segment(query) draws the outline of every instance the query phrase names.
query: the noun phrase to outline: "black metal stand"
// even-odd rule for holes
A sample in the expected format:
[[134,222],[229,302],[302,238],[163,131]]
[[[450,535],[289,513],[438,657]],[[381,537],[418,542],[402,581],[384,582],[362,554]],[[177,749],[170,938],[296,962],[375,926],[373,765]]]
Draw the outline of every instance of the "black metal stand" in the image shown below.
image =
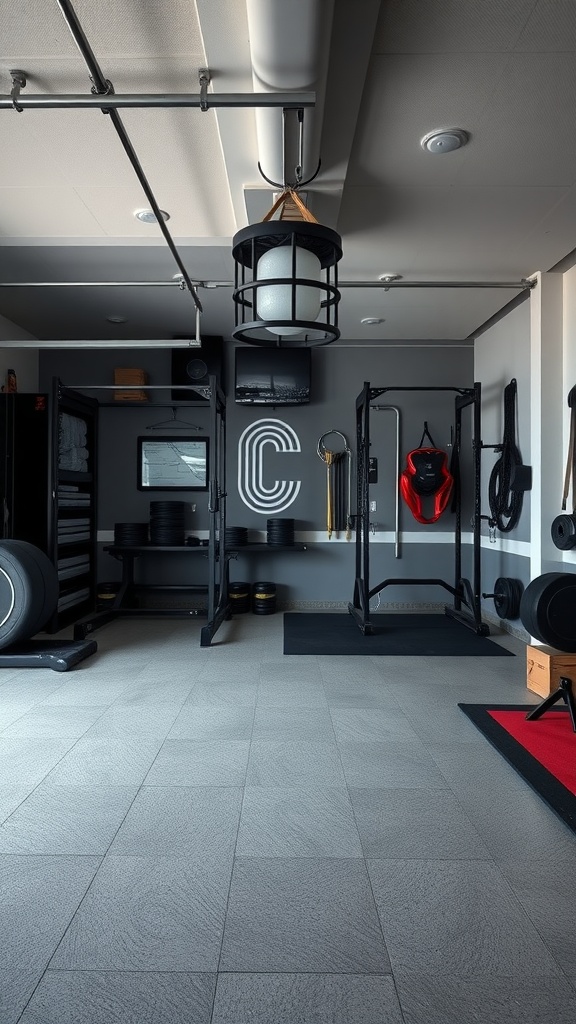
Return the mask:
[[211,442],[209,496],[208,509],[210,517],[209,544],[208,621],[201,631],[201,647],[210,646],[213,637],[224,620],[231,618],[230,600],[228,595],[229,573],[229,561],[225,549],[226,517],[226,402],[224,394],[217,383],[216,377],[211,375],[209,379],[210,393],[210,436]]
[[571,719],[573,731],[576,732],[576,705],[574,695],[572,691],[572,680],[566,677],[560,677],[558,688],[541,702],[537,707],[526,715],[526,720],[536,720],[542,716],[546,711],[559,701],[563,701],[569,712]]
[[[79,640],[119,616],[149,616],[190,617],[207,614],[208,622],[201,629],[201,646],[208,646],[223,620],[231,617],[228,589],[229,574],[228,565],[229,555],[225,551],[225,504],[226,494],[223,484],[225,477],[225,397],[214,376],[210,375],[208,387],[199,387],[195,389],[203,398],[210,400],[210,474],[208,508],[210,517],[208,547],[134,546],[110,546],[103,549],[122,562],[122,580],[120,588],[110,607],[86,616],[74,624],[74,639]],[[162,554],[172,552],[187,555],[202,553],[208,558],[208,579],[205,585],[160,586],[135,584],[134,564],[137,557],[154,552]],[[134,604],[135,591],[144,589],[194,591],[208,594],[207,609],[192,609],[141,608]]]
[[[481,384],[476,382],[472,388],[442,387],[372,387],[366,381],[363,390],[356,400],[357,468],[356,567],[353,601],[347,607],[364,635],[373,635],[373,625],[370,618],[369,600],[389,585],[440,585],[454,597],[453,605],[445,605],[445,613],[483,636],[489,636],[489,627],[481,620],[481,549],[480,545],[481,461]],[[374,587],[370,587],[369,497],[370,403],[388,391],[447,391],[456,393],[455,407],[454,457],[457,469],[460,454],[462,434],[462,411],[471,405],[473,414],[472,434],[474,481],[473,552],[473,582],[462,577],[462,532],[461,499],[459,473],[455,472],[454,493],[455,527],[454,538],[454,584],[438,579],[425,578],[413,579],[386,579]]]
[[200,593],[206,593],[208,589],[207,585],[169,585],[139,584],[135,582],[135,562],[137,558],[151,554],[165,554],[174,553],[183,556],[203,554],[208,557],[208,549],[200,547],[180,546],[116,546],[112,545],[102,549],[121,562],[122,568],[122,580],[118,591],[110,607],[79,620],[74,627],[74,639],[82,639],[118,616],[151,616],[188,617],[206,614],[206,609],[175,609],[139,607],[137,603],[137,591],[184,591]]

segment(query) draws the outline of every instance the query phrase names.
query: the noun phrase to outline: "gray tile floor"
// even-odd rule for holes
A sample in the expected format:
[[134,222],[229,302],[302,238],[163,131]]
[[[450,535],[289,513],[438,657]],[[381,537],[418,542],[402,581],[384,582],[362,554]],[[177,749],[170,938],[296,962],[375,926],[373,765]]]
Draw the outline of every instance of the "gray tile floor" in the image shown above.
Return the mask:
[[224,624],[210,649],[199,647],[200,622],[164,619],[116,621],[95,634],[99,652],[70,672],[0,669],[0,1024],[474,1024],[574,1024],[576,1006],[576,839],[457,709],[457,702],[538,703],[525,687],[525,647],[509,635],[497,638],[516,658],[283,657],[281,615],[247,615]]

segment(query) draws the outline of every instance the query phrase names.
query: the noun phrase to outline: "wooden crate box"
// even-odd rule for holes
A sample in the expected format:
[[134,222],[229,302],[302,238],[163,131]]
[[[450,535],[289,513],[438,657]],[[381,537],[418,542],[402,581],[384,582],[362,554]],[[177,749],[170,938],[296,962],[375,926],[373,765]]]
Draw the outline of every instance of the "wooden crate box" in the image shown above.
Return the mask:
[[549,647],[527,646],[527,688],[543,697],[547,696],[558,688],[560,677],[566,677],[572,680],[576,692],[576,654],[564,653]]

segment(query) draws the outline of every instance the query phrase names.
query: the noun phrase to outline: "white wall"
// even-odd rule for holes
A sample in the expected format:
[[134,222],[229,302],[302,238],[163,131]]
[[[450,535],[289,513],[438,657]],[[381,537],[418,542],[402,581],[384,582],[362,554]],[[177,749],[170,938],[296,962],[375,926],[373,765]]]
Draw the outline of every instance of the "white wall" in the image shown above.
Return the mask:
[[[533,489],[526,497],[519,526],[509,534],[496,534],[495,542],[491,544],[484,525],[482,543],[483,589],[500,575],[520,578],[524,584],[544,573],[555,571],[576,571],[576,549],[561,551],[554,546],[551,535],[552,521],[560,514],[569,436],[570,412],[566,396],[576,383],[576,267],[563,274],[538,274],[529,299],[477,339],[475,346],[475,378],[483,384],[483,443],[495,443],[502,434],[503,417],[501,399],[504,386],[515,376],[518,384],[518,443],[525,463],[533,466]],[[483,501],[487,501],[488,477],[497,455],[483,451]],[[570,489],[566,512],[573,513],[575,493]],[[489,618],[493,606],[488,601],[485,610]]]
[[[517,382],[517,442],[524,464],[529,465],[531,461],[531,399],[530,300],[529,298],[477,339],[475,344],[474,377],[482,386],[482,439],[485,444],[497,444],[502,440],[504,423],[504,389],[514,377]],[[497,531],[490,537],[486,520],[482,524],[482,592],[492,593],[499,577],[519,578],[525,587],[530,579],[530,559],[531,521],[530,496],[526,493],[519,523],[515,529],[505,534]],[[489,515],[488,489],[490,474],[499,454],[490,449],[482,449],[482,514]],[[483,615],[494,622],[499,621],[492,599],[483,601]],[[524,635],[520,620],[501,622],[506,629]]]
[[[565,470],[569,442],[570,412],[567,401],[568,392],[576,385],[576,266],[564,273],[563,282],[563,351],[562,374],[563,383],[562,394],[562,416],[563,432],[562,455],[562,469]],[[556,551],[555,556],[560,565],[553,567],[559,571],[563,568],[576,571],[576,548],[566,551]],[[576,481],[572,481],[565,512],[572,513],[576,502]],[[559,485],[557,514],[561,514],[561,497],[563,486],[563,478]]]
[[[525,464],[530,464],[530,407],[531,403],[530,314],[530,303],[528,299],[477,339],[475,345],[474,369],[475,379],[482,384],[482,439],[485,444],[496,444],[502,440],[504,421],[503,391],[514,377],[517,382],[517,443]],[[486,448],[482,455],[482,493],[487,496],[489,477],[493,466],[500,455]],[[530,539],[530,510],[526,501],[521,518],[513,537],[515,541]],[[487,525],[483,523],[483,534],[488,535]],[[482,511],[488,513],[486,496],[486,506]]]

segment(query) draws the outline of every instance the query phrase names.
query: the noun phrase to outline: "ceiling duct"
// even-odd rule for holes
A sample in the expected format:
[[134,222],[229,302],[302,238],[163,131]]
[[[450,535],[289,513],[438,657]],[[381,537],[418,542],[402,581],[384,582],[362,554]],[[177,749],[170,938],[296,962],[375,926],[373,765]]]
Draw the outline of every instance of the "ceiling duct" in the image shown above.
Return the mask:
[[[333,0],[251,0],[246,0],[254,91],[315,91],[317,104],[304,112],[301,179],[305,181],[316,173],[320,157],[320,140],[334,7]],[[281,184],[297,184],[296,168],[299,164],[299,131],[296,111],[288,111],[284,117],[280,109],[257,109],[255,113],[260,167],[264,175],[272,181]]]

